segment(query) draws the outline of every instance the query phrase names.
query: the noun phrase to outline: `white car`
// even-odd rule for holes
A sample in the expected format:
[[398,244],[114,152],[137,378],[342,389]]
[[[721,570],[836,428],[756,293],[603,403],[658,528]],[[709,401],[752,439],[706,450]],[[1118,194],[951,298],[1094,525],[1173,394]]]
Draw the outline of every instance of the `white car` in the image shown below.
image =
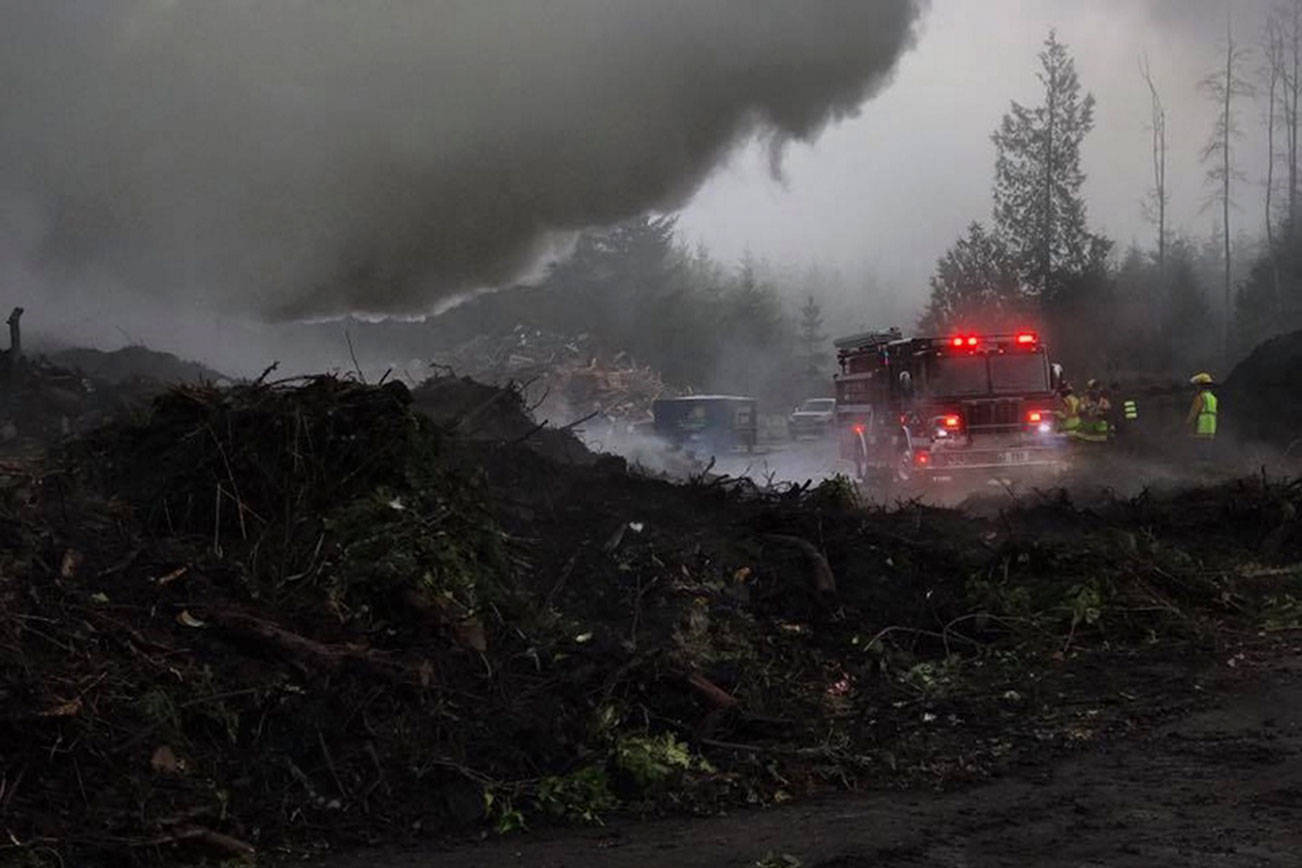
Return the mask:
[[835,413],[835,398],[808,398],[796,407],[788,417],[788,433],[793,440],[805,435],[824,436],[830,428]]

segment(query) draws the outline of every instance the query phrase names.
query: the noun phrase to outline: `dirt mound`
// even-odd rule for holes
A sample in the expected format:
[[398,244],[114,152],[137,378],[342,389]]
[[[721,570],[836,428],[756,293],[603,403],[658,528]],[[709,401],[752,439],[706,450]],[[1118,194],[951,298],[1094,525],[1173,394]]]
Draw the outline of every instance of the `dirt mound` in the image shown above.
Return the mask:
[[91,377],[69,368],[59,366],[42,357],[24,358],[13,366],[6,365],[0,380],[0,452],[7,454],[36,454],[49,445],[74,434],[83,433],[103,424],[109,419],[143,406],[165,386],[160,383],[138,379],[117,384]]
[[533,449],[553,459],[568,462],[590,463],[596,459],[570,430],[536,422],[525,405],[525,394],[515,385],[493,386],[469,378],[449,375],[429,378],[413,389],[412,396],[416,409],[461,439],[516,444],[526,443]]
[[1298,376],[1302,369],[1302,331],[1276,336],[1261,344],[1235,368],[1223,384],[1221,395],[1224,401],[1224,416],[1227,432],[1247,441],[1260,441],[1284,448],[1296,445],[1302,437],[1302,401],[1298,394]]
[[141,378],[168,384],[216,382],[228,379],[223,374],[196,362],[183,360],[172,354],[153,350],[138,344],[111,351],[88,348],[70,348],[51,353],[48,357],[51,363],[112,384],[120,384]]
[[608,811],[707,811],[734,804],[770,804],[829,789],[905,781],[943,783],[987,776],[1019,748],[1041,751],[1072,738],[1051,711],[1067,656],[1095,644],[1105,666],[1167,637],[1206,643],[1221,623],[1298,622],[1301,486],[1257,479],[1166,500],[1146,497],[1078,510],[1063,496],[1009,509],[990,521],[913,505],[892,511],[862,509],[845,480],[772,491],[727,478],[681,486],[628,474],[617,462],[560,460],[537,448],[517,394],[448,379],[415,390],[322,377],[279,384],[179,388],[156,400],[148,414],[117,422],[72,445],[45,469],[0,468],[0,814],[9,841],[0,852],[29,864],[164,863],[201,856],[246,857],[256,848],[310,849],[431,834],[594,820]]

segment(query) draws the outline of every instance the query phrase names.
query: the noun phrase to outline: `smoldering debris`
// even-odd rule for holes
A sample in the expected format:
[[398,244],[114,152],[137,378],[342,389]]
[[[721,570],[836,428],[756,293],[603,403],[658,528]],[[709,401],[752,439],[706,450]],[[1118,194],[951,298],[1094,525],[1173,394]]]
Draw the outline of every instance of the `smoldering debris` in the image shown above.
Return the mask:
[[143,293],[181,308],[201,297],[273,318],[363,313],[423,313],[458,293],[517,278],[551,240],[576,229],[682,203],[732,146],[752,136],[769,136],[777,153],[785,140],[812,138],[828,123],[852,113],[884,83],[913,38],[923,0],[794,4],[774,0],[700,3],[672,0],[518,0],[488,4],[441,0],[368,4],[288,2],[250,6],[231,0],[196,3],[110,0],[98,3],[11,3],[0,38],[0,116],[0,277],[35,293],[103,304],[105,293]]
[[1120,500],[1078,511],[1065,496],[1026,502],[989,520],[913,505],[895,512],[861,507],[846,480],[766,491],[734,479],[674,485],[628,473],[617,460],[556,460],[529,438],[518,395],[447,377],[430,386],[437,422],[419,414],[408,388],[315,377],[279,384],[180,387],[137,414],[70,445],[45,467],[0,468],[0,699],[0,815],[15,859],[57,851],[63,864],[171,863],[446,833],[595,822],[612,812],[709,811],[861,786],[942,785],[992,776],[1027,751],[1068,750],[1170,711],[1170,671],[1146,676],[1143,658],[1271,641],[1256,626],[1297,627],[1302,537],[1293,516],[1302,502],[1299,483],[1255,478],[1173,497]]

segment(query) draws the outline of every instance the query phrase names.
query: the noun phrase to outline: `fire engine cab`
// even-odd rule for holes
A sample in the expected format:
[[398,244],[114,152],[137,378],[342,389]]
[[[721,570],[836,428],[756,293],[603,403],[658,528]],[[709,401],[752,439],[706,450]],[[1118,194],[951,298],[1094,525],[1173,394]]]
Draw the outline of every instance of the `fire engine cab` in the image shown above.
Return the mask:
[[897,329],[849,336],[836,341],[839,371],[835,376],[836,398],[835,422],[841,458],[852,463],[860,480],[882,482],[906,482],[982,473],[1003,476],[1021,471],[1061,470],[1064,460],[1063,440],[1054,429],[1055,391],[1060,375],[1035,331],[1002,334],[957,334],[944,337],[903,337]]

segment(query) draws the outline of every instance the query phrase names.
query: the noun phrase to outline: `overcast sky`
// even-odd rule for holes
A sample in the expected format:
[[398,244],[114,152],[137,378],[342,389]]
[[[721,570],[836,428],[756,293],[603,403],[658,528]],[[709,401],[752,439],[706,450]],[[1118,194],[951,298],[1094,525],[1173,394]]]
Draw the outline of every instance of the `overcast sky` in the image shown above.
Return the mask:
[[[1256,45],[1268,0],[828,0],[806,5],[781,0],[396,0],[359,3],[133,0],[0,0],[6,26],[0,41],[0,283],[39,329],[107,347],[129,338],[200,357],[219,318],[427,312],[467,289],[511,281],[568,233],[652,208],[679,209],[685,237],[734,262],[747,250],[779,267],[833,266],[855,281],[870,273],[894,293],[891,315],[904,325],[923,300],[935,261],[972,220],[989,220],[993,154],[989,136],[1012,101],[1039,102],[1036,55],[1052,26],[1075,57],[1083,86],[1097,97],[1096,127],[1083,147],[1090,223],[1124,246],[1153,238],[1139,207],[1150,178],[1148,96],[1137,66],[1145,51],[1168,108],[1170,224],[1205,237],[1215,225],[1197,158],[1215,111],[1195,85],[1220,59],[1228,9],[1240,42]],[[1260,104],[1242,102],[1238,231],[1260,232],[1264,155]],[[780,180],[772,176],[769,146],[787,139]]]
[[[921,300],[936,260],[972,220],[989,221],[994,152],[989,136],[1013,100],[1032,105],[1040,100],[1036,55],[1051,26],[1073,54],[1083,87],[1096,96],[1096,126],[1084,145],[1085,193],[1091,224],[1125,247],[1133,240],[1149,245],[1153,232],[1141,212],[1141,198],[1151,184],[1149,98],[1138,70],[1138,57],[1146,52],[1168,112],[1169,224],[1196,236],[1211,234],[1217,210],[1202,210],[1207,192],[1197,154],[1208,134],[1215,111],[1195,85],[1220,59],[1228,8],[1239,41],[1257,45],[1266,3],[1251,0],[932,0],[916,49],[902,57],[895,80],[857,116],[827,130],[817,141],[789,148],[780,182],[770,176],[767,152],[757,146],[742,151],[708,181],[681,216],[686,236],[703,241],[725,259],[739,258],[746,249],[771,260],[832,262],[848,273],[868,269],[888,285]],[[1265,156],[1261,106],[1245,100],[1238,111],[1246,136],[1238,145],[1246,180],[1239,193],[1239,228],[1259,233]],[[1248,64],[1255,75],[1260,56]]]

